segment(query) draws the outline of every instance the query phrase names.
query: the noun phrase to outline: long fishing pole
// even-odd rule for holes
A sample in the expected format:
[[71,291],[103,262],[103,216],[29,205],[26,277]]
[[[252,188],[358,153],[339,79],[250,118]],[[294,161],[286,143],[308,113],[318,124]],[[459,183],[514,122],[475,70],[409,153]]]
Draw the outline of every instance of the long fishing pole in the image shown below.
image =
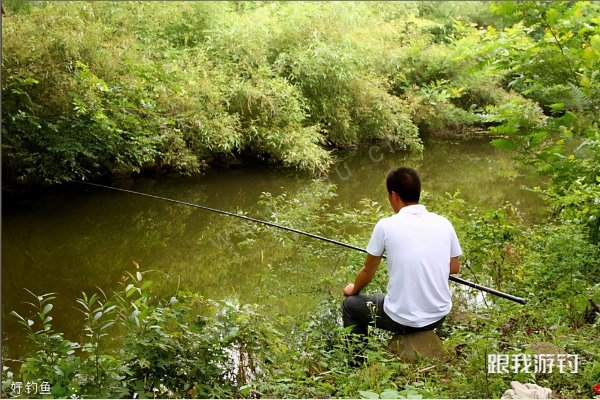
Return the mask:
[[[336,240],[328,238],[307,232],[266,221],[253,218],[240,214],[230,212],[210,207],[187,202],[156,195],[98,184],[78,181],[77,183],[107,189],[128,193],[160,200],[201,209],[250,221],[284,230],[306,236],[341,246],[347,248],[365,253],[368,253],[365,249]],[[522,304],[526,304],[526,299],[509,294],[490,288],[450,275],[449,280],[516,302]]]

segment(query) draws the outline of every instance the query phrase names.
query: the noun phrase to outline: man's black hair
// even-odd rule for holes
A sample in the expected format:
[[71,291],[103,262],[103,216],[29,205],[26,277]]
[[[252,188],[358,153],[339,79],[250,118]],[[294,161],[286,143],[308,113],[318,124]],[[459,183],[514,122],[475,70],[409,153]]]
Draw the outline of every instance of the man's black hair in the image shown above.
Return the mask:
[[399,196],[404,203],[418,203],[420,199],[421,185],[420,179],[417,171],[411,168],[401,167],[392,170],[387,174],[386,183],[388,193],[394,192],[399,195]]

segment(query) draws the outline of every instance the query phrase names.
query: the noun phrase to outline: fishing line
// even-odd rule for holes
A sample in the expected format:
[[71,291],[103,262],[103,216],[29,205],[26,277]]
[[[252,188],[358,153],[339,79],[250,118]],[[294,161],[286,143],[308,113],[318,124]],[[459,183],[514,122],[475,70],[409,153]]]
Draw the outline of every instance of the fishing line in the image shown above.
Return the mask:
[[[77,181],[76,183],[101,188],[147,197],[196,208],[238,218],[257,223],[281,229],[286,231],[295,233],[361,252],[368,253],[365,249],[332,239],[307,232],[266,221],[253,218],[240,214],[230,212],[214,208],[165,197],[126,189],[119,188],[93,183]],[[450,275],[448,280],[461,284],[525,305],[526,299],[509,294],[490,288]]]

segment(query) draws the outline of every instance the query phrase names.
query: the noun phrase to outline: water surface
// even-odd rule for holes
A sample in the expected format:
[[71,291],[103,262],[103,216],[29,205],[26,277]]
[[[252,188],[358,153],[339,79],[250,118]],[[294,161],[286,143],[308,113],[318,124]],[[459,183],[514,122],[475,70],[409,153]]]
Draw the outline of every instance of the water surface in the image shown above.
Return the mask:
[[[100,287],[107,291],[116,288],[127,272],[135,271],[134,261],[152,273],[158,291],[165,295],[173,295],[180,289],[190,289],[212,299],[235,299],[276,308],[285,313],[307,312],[326,292],[307,288],[304,282],[315,276],[328,274],[338,259],[326,259],[314,266],[293,265],[293,256],[278,251],[278,242],[248,240],[239,222],[217,214],[125,193],[73,185],[48,193],[4,202],[2,232],[2,319],[3,343],[10,357],[21,356],[24,344],[21,329],[9,314],[11,310],[27,313],[25,287],[36,293],[58,292],[54,314],[55,328],[65,332],[69,339],[77,341],[82,321],[81,315],[74,307],[76,298],[84,291],[90,293]],[[498,207],[509,201],[518,206],[530,220],[538,219],[543,211],[538,197],[520,187],[531,182],[520,176],[509,154],[492,148],[486,140],[460,141],[438,140],[426,142],[423,157],[417,157],[398,151],[393,151],[384,144],[338,153],[338,160],[327,180],[336,185],[336,197],[329,202],[352,208],[365,198],[387,205],[384,177],[388,170],[398,165],[408,165],[419,169],[425,191],[435,194],[453,193],[460,190],[469,207]],[[257,204],[262,193],[285,194],[290,201],[311,191],[313,176],[288,170],[248,166],[228,169],[214,169],[199,178],[140,178],[115,184],[137,191],[154,194],[231,211],[242,210],[260,218],[270,218]],[[295,246],[314,246],[317,252],[332,245],[295,236]],[[290,268],[278,268],[284,255]]]

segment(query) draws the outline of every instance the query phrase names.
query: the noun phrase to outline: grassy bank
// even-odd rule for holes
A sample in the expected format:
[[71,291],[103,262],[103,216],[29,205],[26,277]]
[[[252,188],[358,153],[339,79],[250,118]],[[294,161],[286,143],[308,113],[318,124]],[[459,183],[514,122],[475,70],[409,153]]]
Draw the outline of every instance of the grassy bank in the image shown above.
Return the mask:
[[[10,382],[43,379],[51,384],[53,397],[71,396],[106,397],[156,396],[161,397],[370,397],[499,397],[513,380],[536,383],[552,389],[557,397],[590,397],[600,374],[597,336],[600,330],[598,314],[590,307],[590,299],[598,299],[600,292],[594,281],[600,262],[598,247],[590,243],[583,227],[568,223],[524,226],[516,209],[510,205],[490,212],[466,209],[458,195],[440,199],[426,198],[427,206],[452,218],[464,249],[462,277],[528,298],[525,306],[489,296],[475,308],[471,303],[476,293],[454,285],[454,310],[439,332],[450,358],[438,363],[423,359],[411,366],[391,357],[386,348],[388,333],[373,329],[369,338],[368,363],[355,369],[347,361],[354,350],[345,337],[340,322],[341,288],[362,263],[363,254],[348,252],[330,274],[311,273],[313,280],[301,280],[296,287],[282,288],[265,277],[265,289],[277,301],[279,291],[298,293],[319,292],[326,300],[298,315],[285,314],[273,306],[241,304],[234,299],[216,302],[184,291],[167,298],[153,282],[162,275],[134,268],[116,293],[84,294],[75,305],[82,311],[82,332],[78,338],[68,338],[52,329],[52,295],[26,297],[33,303],[31,315],[11,316],[20,320],[34,348],[15,368],[3,371],[3,396],[15,397]],[[487,373],[487,354],[531,354],[556,350],[562,354],[578,354],[578,374],[508,372],[504,374]],[[299,266],[318,266],[312,245],[297,247],[287,234],[249,225],[244,228],[244,239],[259,249],[277,241],[281,259],[277,267],[302,270]],[[366,202],[357,210],[336,209],[322,217],[328,224],[317,221],[302,227],[326,235],[352,221],[357,226],[367,226],[388,213],[375,203]],[[300,206],[284,197],[265,196],[264,207],[277,206],[282,222],[293,223],[313,208],[323,206],[328,188],[317,181],[314,187],[322,192]],[[373,292],[384,291],[387,278],[383,267],[367,290]],[[345,237],[346,241],[359,244],[367,240],[368,229],[358,235]],[[325,259],[328,252],[339,253],[336,248],[321,247],[319,258]]]

